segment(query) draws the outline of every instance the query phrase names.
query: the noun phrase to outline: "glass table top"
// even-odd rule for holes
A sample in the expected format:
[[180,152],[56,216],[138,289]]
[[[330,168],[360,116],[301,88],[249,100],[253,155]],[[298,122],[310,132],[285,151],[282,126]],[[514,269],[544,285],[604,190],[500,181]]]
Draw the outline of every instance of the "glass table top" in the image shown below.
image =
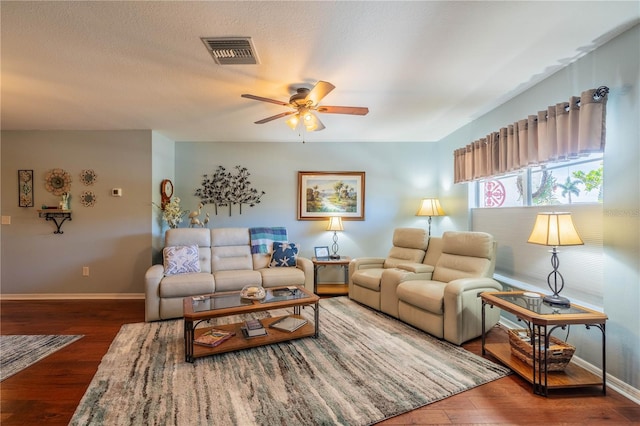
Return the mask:
[[[253,300],[242,298],[240,292],[222,294],[211,294],[192,297],[192,302],[193,312],[202,312],[228,308],[244,306],[253,304]],[[269,303],[281,301],[288,301],[302,299],[310,297],[306,293],[296,288],[278,288],[276,289],[266,289],[266,296],[258,303]]]
[[574,305],[569,307],[557,306],[553,306],[543,302],[543,296],[534,297],[519,293],[507,294],[503,293],[501,294],[494,294],[493,296],[521,307],[529,310],[538,314],[547,315],[580,314],[588,313],[590,312]]
[[252,301],[240,297],[240,292],[229,294],[213,294],[193,297],[192,300],[193,312],[201,312],[247,305],[251,305]]

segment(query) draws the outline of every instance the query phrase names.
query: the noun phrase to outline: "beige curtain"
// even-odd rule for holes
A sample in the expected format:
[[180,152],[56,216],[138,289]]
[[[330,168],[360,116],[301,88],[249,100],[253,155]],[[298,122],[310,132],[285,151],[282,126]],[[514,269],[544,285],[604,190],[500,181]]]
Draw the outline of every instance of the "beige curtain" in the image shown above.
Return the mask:
[[524,119],[518,121],[454,151],[454,182],[459,183],[501,175],[534,165],[570,159],[596,152],[604,152],[605,134],[606,106],[608,87],[601,87],[583,92],[580,97],[573,97],[567,102],[559,103]]

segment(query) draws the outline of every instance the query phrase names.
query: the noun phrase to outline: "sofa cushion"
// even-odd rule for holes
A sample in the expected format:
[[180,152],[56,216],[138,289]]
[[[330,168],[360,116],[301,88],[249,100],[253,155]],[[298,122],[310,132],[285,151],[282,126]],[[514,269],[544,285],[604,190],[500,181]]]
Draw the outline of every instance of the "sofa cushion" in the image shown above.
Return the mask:
[[214,278],[212,274],[208,273],[187,273],[183,274],[167,276],[163,278],[159,286],[159,296],[162,298],[174,298],[213,293],[215,291]]
[[257,271],[250,269],[248,270],[230,270],[214,272],[216,292],[231,291],[239,291],[246,285],[258,286],[262,284],[261,274]]
[[305,283],[305,274],[301,269],[288,267],[286,268],[276,267],[278,268],[268,268],[260,269],[259,271],[262,277],[262,283],[263,287],[291,286],[304,285]]
[[436,314],[443,314],[444,310],[444,305],[443,300],[446,284],[438,281],[422,280],[412,280],[403,282],[399,284],[396,291],[399,300],[426,311]]
[[163,253],[164,275],[170,275],[200,272],[201,270],[199,260],[199,251],[197,245],[187,245],[185,246],[171,246],[163,248]]
[[253,270],[252,256],[250,252],[250,245],[243,245],[241,246],[232,246],[212,247],[212,268],[213,272],[235,270]]
[[384,270],[383,268],[370,268],[368,269],[362,269],[354,272],[351,278],[353,282],[359,286],[367,288],[376,291],[380,291],[380,285],[382,274]]
[[295,267],[298,255],[298,248],[297,244],[293,243],[283,242],[273,242],[273,250],[271,258],[270,267]]

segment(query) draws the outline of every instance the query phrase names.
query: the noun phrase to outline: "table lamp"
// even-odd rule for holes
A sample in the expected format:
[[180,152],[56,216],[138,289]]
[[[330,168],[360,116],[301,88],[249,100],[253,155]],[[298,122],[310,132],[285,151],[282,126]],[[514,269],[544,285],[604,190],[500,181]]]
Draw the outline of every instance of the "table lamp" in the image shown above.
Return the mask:
[[342,231],[344,230],[341,217],[339,216],[333,216],[329,218],[329,223],[327,229],[329,231],[334,231],[333,237],[332,254],[330,255],[330,259],[340,259],[340,257],[337,253],[339,247],[337,242],[338,240],[337,231]]
[[437,198],[424,198],[421,202],[420,207],[415,216],[428,216],[428,235],[430,235],[432,216],[444,216],[445,214]]
[[583,245],[584,244],[577,232],[572,220],[570,213],[557,213],[538,213],[533,229],[528,239],[528,243],[552,246],[551,264],[553,269],[547,278],[548,286],[554,294],[543,297],[543,302],[551,305],[569,307],[570,303],[568,298],[558,295],[564,287],[564,279],[558,270],[559,262],[557,247],[560,246]]

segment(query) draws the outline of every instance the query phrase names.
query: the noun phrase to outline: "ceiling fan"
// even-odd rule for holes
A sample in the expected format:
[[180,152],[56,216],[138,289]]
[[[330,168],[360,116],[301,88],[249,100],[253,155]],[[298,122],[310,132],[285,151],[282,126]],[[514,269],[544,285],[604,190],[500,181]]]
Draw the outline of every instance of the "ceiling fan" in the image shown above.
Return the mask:
[[262,124],[287,116],[291,116],[286,122],[291,128],[295,130],[301,122],[307,131],[319,131],[325,128],[323,124],[314,113],[314,111],[321,113],[346,114],[355,115],[365,115],[369,112],[368,108],[364,107],[332,106],[321,106],[317,104],[329,93],[336,87],[330,83],[325,81],[319,81],[312,89],[304,88],[298,88],[295,93],[290,97],[289,102],[285,102],[253,95],[249,94],[242,94],[241,97],[280,105],[292,108],[293,110],[274,115],[255,122],[255,124]]

